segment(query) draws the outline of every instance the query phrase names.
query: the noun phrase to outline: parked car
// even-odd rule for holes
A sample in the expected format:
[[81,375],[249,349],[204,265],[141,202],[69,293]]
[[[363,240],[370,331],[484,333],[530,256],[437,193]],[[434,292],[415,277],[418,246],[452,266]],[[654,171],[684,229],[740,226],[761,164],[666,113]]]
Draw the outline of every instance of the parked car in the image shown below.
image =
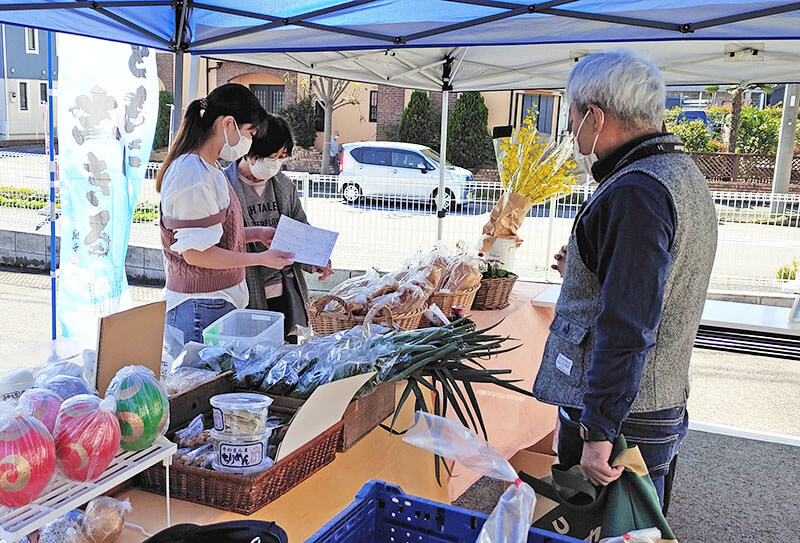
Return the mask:
[[[386,197],[409,201],[435,202],[438,196],[439,180],[439,154],[427,146],[395,142],[359,142],[345,144],[340,159],[339,192],[347,203],[354,203],[363,198],[376,197]],[[445,207],[452,210],[476,198],[472,173],[468,170],[453,165],[447,162],[445,174]]]
[[709,125],[708,117],[707,116],[706,111],[700,110],[684,110],[679,113],[677,119],[679,123],[684,121],[689,122],[693,121],[698,120],[702,121],[705,126]]

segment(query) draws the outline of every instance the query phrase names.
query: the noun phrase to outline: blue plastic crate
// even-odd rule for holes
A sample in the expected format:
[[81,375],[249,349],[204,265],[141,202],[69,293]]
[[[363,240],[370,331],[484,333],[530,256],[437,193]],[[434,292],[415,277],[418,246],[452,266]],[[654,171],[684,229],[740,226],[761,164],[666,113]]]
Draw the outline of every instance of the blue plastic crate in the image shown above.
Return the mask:
[[[367,483],[358,493],[355,500],[343,511],[308,539],[306,543],[464,543],[474,543],[486,519],[487,515],[405,494],[400,488],[381,481],[374,480]],[[531,527],[527,543],[582,543],[576,539]]]

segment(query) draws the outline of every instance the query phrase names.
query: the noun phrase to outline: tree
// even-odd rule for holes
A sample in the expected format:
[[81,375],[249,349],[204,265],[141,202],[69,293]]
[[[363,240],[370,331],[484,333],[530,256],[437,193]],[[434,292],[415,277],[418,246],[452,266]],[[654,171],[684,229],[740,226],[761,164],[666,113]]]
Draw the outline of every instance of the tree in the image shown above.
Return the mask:
[[313,79],[312,88],[317,100],[322,106],[324,110],[324,129],[323,158],[321,168],[321,175],[327,175],[329,171],[330,144],[332,129],[332,115],[334,111],[348,105],[358,104],[361,88],[358,83],[352,83],[354,91],[351,95],[344,95],[351,82],[327,77]]
[[456,165],[473,170],[477,170],[491,157],[492,149],[491,137],[488,131],[488,109],[485,104],[483,96],[478,92],[463,92],[456,102],[448,124],[448,158]]
[[412,93],[409,103],[403,112],[400,125],[400,141],[434,147],[438,147],[438,133],[439,127],[436,114],[426,91],[417,90]]
[[767,108],[762,111],[753,106],[743,106],[741,114],[740,128],[736,152],[748,154],[757,154],[774,155],[777,151],[781,126],[782,114],[782,107]]
[[738,152],[738,143],[741,124],[741,117],[744,93],[749,90],[760,89],[770,94],[774,90],[774,86],[755,84],[743,84],[735,86],[729,87],[728,90],[732,95],[731,116],[731,123],[729,139],[729,147],[732,152]]
[[153,149],[160,149],[168,147],[170,134],[170,117],[174,101],[173,94],[165,90],[159,91],[159,107]]
[[296,145],[305,148],[312,148],[315,143],[317,133],[316,128],[316,98],[310,89],[307,80],[300,81],[301,90],[297,101],[288,105],[281,113],[290,125]]

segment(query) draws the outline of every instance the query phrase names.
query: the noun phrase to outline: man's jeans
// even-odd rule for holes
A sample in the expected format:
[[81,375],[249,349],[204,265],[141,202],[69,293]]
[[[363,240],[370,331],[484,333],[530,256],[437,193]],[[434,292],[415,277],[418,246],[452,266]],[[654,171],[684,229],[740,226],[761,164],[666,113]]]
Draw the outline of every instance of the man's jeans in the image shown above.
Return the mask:
[[[646,413],[632,413],[622,424],[621,431],[626,439],[628,446],[638,446],[647,465],[665,514],[668,508],[676,457],[680,443],[686,434],[688,425],[688,414],[685,406]],[[560,427],[558,447],[559,462],[568,466],[580,464],[583,445],[579,432],[579,423],[573,422],[580,419],[580,410],[565,408],[559,409]],[[569,418],[564,417],[565,410]]]
[[182,331],[184,335],[184,344],[192,341],[203,343],[202,333],[204,329],[226,314],[235,309],[234,305],[227,301],[220,299],[191,299],[182,303],[167,312],[166,319],[166,324]]

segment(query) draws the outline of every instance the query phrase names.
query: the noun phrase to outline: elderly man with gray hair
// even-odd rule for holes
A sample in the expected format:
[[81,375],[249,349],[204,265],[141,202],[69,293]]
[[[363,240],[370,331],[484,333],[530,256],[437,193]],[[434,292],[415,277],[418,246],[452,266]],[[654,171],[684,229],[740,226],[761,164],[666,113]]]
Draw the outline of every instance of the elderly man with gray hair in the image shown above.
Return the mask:
[[559,406],[560,427],[558,449],[560,463],[581,466],[593,484],[606,486],[622,474],[609,463],[614,440],[622,433],[630,446],[639,445],[665,512],[668,505],[675,457],[688,425],[689,362],[704,303],[716,249],[717,225],[714,206],[705,179],[677,137],[661,131],[666,100],[664,82],[657,67],[625,49],[586,56],[573,68],[566,86],[576,159],[600,185],[576,216],[569,242],[555,258],[564,280],[533,393],[541,401]]

